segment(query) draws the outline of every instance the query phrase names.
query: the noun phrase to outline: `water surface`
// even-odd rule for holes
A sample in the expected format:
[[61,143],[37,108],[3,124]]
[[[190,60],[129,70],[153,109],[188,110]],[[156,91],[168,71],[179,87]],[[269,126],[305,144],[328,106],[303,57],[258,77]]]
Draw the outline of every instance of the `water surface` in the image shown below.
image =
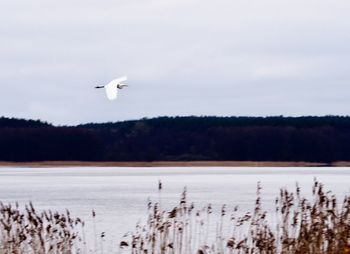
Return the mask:
[[273,210],[274,206],[274,201],[281,187],[286,187],[294,191],[296,182],[302,187],[302,191],[305,195],[310,196],[312,183],[315,177],[326,185],[326,188],[341,197],[350,192],[350,168],[213,168],[98,168],[94,167],[88,168],[73,167],[75,168],[0,168],[0,200],[4,202],[18,202],[22,206],[31,200],[38,209],[48,209],[62,211],[66,208],[70,210],[73,215],[83,218],[87,223],[91,222],[91,209],[95,210],[97,214],[97,232],[106,232],[108,241],[117,242],[124,233],[133,229],[137,221],[145,221],[147,212],[147,199],[150,198],[155,201],[159,201],[158,180],[163,181],[163,189],[161,195],[162,206],[170,208],[176,204],[184,187],[187,186],[189,200],[199,207],[212,203],[214,209],[218,212],[222,204],[227,204],[229,208],[238,205],[241,210],[247,211],[252,209],[256,195],[256,185],[259,180],[263,188],[263,197],[264,209]]

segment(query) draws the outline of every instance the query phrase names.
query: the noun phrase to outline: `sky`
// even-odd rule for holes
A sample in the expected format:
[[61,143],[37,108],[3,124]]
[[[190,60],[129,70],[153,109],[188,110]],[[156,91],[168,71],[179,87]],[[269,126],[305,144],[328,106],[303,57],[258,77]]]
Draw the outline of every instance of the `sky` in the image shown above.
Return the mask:
[[[345,0],[133,0],[0,0],[0,116],[39,119],[58,125],[76,124],[90,122],[111,122],[148,117],[181,115],[254,116],[284,115],[289,116],[312,115],[350,115],[350,1]],[[129,87],[121,91],[116,101],[107,100],[103,90],[92,88],[127,74]]]

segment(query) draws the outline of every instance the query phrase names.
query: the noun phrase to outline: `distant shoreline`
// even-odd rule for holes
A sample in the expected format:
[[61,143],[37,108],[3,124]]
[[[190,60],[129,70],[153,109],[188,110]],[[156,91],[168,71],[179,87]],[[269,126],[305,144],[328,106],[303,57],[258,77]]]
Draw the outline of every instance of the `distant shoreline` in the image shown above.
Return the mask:
[[141,162],[97,162],[75,161],[51,161],[29,162],[12,162],[0,161],[0,167],[350,167],[350,161],[342,161],[330,163],[298,162],[289,162],[263,161],[163,161]]

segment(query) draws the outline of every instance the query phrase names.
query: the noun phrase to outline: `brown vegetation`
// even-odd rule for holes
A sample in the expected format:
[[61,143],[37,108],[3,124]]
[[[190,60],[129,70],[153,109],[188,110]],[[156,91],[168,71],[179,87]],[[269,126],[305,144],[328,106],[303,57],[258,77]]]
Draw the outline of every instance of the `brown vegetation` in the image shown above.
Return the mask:
[[65,214],[49,211],[37,212],[31,203],[26,207],[24,211],[20,210],[17,204],[15,206],[7,205],[0,203],[0,253],[17,254],[30,254],[77,253],[81,252],[79,243],[83,241],[79,236],[79,232],[82,232],[81,228],[85,224],[78,218],[71,218],[69,211],[67,210]]
[[350,166],[350,162],[337,162],[328,164],[324,163],[302,162],[257,161],[143,161],[135,162],[129,161],[121,162],[103,161],[105,162],[98,161],[94,162],[78,161],[50,161],[28,162],[12,162],[0,161],[0,166],[13,167],[82,167],[311,167],[334,166]]
[[[250,212],[240,212],[236,206],[230,214],[225,204],[218,213],[214,213],[211,204],[199,210],[193,204],[188,202],[186,188],[183,192],[177,206],[170,210],[164,210],[161,206],[161,197],[157,203],[148,202],[148,221],[144,224],[137,224],[136,229],[133,233],[127,233],[119,244],[119,248],[115,244],[114,252],[138,254],[209,254],[260,253],[273,254],[277,253],[316,254],[326,254],[350,253],[350,197],[345,196],[343,201],[339,203],[333,193],[325,191],[323,185],[315,180],[312,190],[312,198],[308,200],[301,195],[299,186],[294,193],[282,188],[275,202],[275,212],[268,213],[262,209],[260,183],[257,188],[257,197],[254,210]],[[78,218],[72,218],[67,210],[64,214],[49,211],[37,212],[31,203],[23,210],[19,209],[18,205],[13,206],[0,203],[0,253],[17,254],[31,253],[35,254],[54,253],[62,254],[77,253],[104,253],[102,248],[87,251],[84,235],[84,223]],[[161,195],[163,185],[159,182],[158,189]],[[93,234],[96,242],[98,232],[94,230]],[[105,236],[102,232],[101,239]]]
[[[182,195],[179,204],[170,211],[162,210],[159,203],[149,203],[149,219],[145,225],[137,225],[135,233],[129,235],[120,243],[120,247],[128,253],[139,254],[147,253],[168,254],[181,254],[194,253],[198,254],[211,253],[219,254],[248,253],[298,253],[302,254],[345,253],[350,253],[350,197],[345,197],[341,205],[337,203],[336,197],[329,192],[325,192],[322,184],[315,180],[313,188],[313,200],[308,200],[301,196],[298,186],[294,194],[282,188],[279,196],[276,200],[276,207],[275,214],[269,214],[262,210],[260,193],[261,189],[258,184],[256,204],[254,211],[242,214],[235,208],[232,214],[228,214],[226,206],[222,206],[220,218],[214,221],[216,228],[214,237],[210,237],[212,231],[212,208],[210,204],[204,209],[196,210],[193,204],[188,203],[185,189]],[[277,223],[272,223],[268,220],[274,215]],[[225,219],[229,216],[229,223]]]

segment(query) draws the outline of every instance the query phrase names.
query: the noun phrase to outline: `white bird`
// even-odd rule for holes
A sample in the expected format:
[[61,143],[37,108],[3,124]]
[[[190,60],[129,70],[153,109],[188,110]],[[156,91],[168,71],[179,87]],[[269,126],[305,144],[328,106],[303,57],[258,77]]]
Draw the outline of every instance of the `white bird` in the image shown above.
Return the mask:
[[128,86],[128,85],[121,83],[127,80],[127,78],[128,77],[124,76],[113,80],[106,85],[102,86],[95,86],[96,89],[103,88],[105,88],[106,94],[108,99],[111,100],[115,100],[117,97],[118,93],[118,89],[123,89],[123,88]]

